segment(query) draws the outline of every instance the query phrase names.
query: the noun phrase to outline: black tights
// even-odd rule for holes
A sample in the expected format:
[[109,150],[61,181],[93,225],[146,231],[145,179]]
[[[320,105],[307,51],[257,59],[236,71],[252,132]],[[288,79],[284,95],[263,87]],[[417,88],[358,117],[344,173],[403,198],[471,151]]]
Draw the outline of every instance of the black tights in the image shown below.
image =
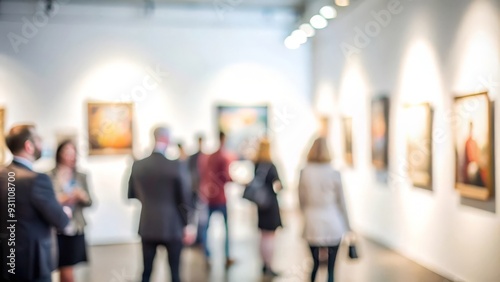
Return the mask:
[[[338,250],[339,246],[335,246],[331,247],[324,247],[328,249],[328,282],[334,282],[334,268],[336,257]],[[311,275],[311,282],[315,282],[316,275],[319,267],[319,250],[323,247],[310,246],[310,248],[312,255],[314,264],[313,265],[313,269]]]

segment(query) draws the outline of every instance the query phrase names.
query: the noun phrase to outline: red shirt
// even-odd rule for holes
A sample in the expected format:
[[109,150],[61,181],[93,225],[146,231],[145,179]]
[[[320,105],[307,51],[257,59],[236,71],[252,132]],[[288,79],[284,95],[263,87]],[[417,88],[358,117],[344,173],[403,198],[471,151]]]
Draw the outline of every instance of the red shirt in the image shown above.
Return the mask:
[[229,174],[229,166],[231,162],[230,156],[221,149],[210,155],[201,155],[199,160],[200,182],[200,199],[210,206],[226,205],[226,200],[224,188],[225,184],[231,181]]

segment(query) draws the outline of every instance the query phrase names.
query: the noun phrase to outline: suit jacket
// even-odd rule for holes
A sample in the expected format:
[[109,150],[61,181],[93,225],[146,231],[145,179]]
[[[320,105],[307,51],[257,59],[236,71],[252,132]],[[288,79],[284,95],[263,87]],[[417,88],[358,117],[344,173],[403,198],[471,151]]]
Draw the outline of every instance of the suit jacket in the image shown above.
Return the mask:
[[183,234],[183,228],[187,225],[188,219],[188,214],[192,208],[189,203],[189,189],[186,177],[187,173],[183,171],[186,168],[177,161],[168,160],[162,154],[154,152],[150,157],[134,162],[129,182],[128,198],[136,198],[141,202],[142,206],[139,228],[139,234],[143,240],[160,242],[175,241],[182,240]]
[[199,157],[203,154],[199,151],[198,152],[190,156],[188,160],[188,165],[189,171],[191,178],[191,183],[192,191],[193,193],[197,193],[199,192],[200,184],[200,174],[198,164]]
[[[50,178],[45,174],[34,172],[24,165],[14,161],[10,166],[0,169],[0,227],[0,234],[2,250],[1,265],[2,275],[9,281],[32,281],[38,278],[50,276],[55,267],[52,249],[51,231],[53,226],[61,230],[68,224],[69,220],[55,196]],[[12,241],[8,241],[12,234],[6,228],[12,224],[7,222],[10,218],[7,213],[9,196],[13,194],[8,192],[9,182],[15,185],[15,228],[15,246],[12,246]],[[11,248],[15,248],[15,275],[7,274],[8,268],[6,258],[10,253]],[[15,173],[15,180],[9,181],[9,173]]]
[[[87,179],[87,175],[83,173],[79,172],[75,172],[75,180],[79,187],[84,190],[87,194],[89,198],[88,202],[82,203],[78,203],[75,207],[73,211],[73,216],[71,221],[75,223],[78,233],[81,234],[84,232],[84,227],[86,226],[86,222],[84,217],[83,210],[86,207],[90,207],[92,204],[92,199],[89,190]],[[62,184],[57,181],[57,168],[55,168],[48,173],[52,181],[56,195],[64,193],[64,188]]]

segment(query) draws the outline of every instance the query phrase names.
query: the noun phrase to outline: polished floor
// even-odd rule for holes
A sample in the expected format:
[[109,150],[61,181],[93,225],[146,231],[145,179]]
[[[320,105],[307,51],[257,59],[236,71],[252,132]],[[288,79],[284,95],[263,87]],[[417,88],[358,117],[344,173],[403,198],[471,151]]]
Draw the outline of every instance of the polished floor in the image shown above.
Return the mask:
[[[222,216],[216,215],[212,220],[209,235],[210,246],[213,250],[210,269],[207,268],[202,250],[198,248],[185,248],[182,257],[182,275],[183,281],[192,282],[206,282],[233,281],[242,282],[265,281],[286,281],[292,282],[309,281],[309,274],[312,263],[307,246],[301,239],[300,232],[301,228],[300,217],[297,212],[288,212],[283,214],[284,228],[278,231],[276,241],[276,250],[274,262],[274,268],[282,275],[272,280],[262,278],[260,273],[261,263],[259,256],[258,241],[259,235],[256,227],[256,220],[254,212],[250,206],[230,207],[231,216],[230,221],[231,252],[237,263],[225,272],[223,263],[224,259],[222,242],[224,237]],[[364,238],[360,238],[358,244],[361,259],[353,261],[347,258],[347,249],[344,245],[340,250],[336,266],[335,281],[340,282],[389,282],[393,281],[410,282],[439,282],[450,281],[375,243]],[[79,266],[77,270],[77,281],[109,282],[139,281],[142,269],[141,262],[141,249],[139,244],[129,244],[127,245],[95,246],[89,248],[91,263],[86,266]],[[160,249],[155,260],[155,266],[152,281],[170,281],[168,265],[166,261],[166,253],[165,249]],[[326,281],[327,270],[323,265],[320,270],[316,281]]]
[[[312,262],[307,244],[302,239],[302,218],[297,210],[282,211],[283,228],[277,230],[273,268],[281,275],[273,279],[263,279],[261,272],[262,264],[259,251],[259,233],[257,227],[257,216],[255,206],[241,198],[243,191],[236,187],[227,190],[230,236],[230,252],[236,263],[226,271],[224,264],[225,260],[223,245],[225,235],[222,215],[216,214],[211,218],[209,233],[209,244],[212,255],[208,269],[203,250],[199,248],[185,248],[182,255],[181,276],[184,282],[253,282],[262,281],[285,282],[302,282],[309,281]],[[450,281],[371,241],[360,237],[358,244],[360,259],[352,261],[347,257],[347,246],[341,246],[337,260],[335,274],[335,282],[443,282]],[[142,269],[142,256],[140,244],[129,244],[125,245],[93,246],[89,248],[89,264],[78,266],[76,273],[76,282],[117,282],[140,281]],[[155,259],[152,282],[160,282],[170,281],[165,248],[160,248]],[[323,266],[319,271],[316,281],[327,281],[327,269]],[[58,281],[56,274],[54,281]]]

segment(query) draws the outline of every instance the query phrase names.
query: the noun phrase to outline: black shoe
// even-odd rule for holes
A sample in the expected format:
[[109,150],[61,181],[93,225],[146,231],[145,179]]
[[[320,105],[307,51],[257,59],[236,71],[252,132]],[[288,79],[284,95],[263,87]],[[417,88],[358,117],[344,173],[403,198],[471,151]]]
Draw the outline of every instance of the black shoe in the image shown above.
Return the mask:
[[268,267],[264,265],[262,269],[262,271],[265,276],[274,277],[280,276],[280,274],[275,272],[270,268],[268,268]]

